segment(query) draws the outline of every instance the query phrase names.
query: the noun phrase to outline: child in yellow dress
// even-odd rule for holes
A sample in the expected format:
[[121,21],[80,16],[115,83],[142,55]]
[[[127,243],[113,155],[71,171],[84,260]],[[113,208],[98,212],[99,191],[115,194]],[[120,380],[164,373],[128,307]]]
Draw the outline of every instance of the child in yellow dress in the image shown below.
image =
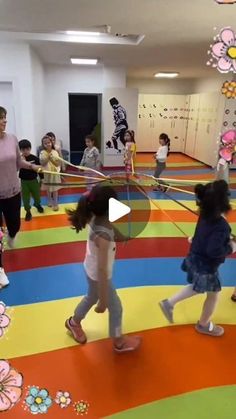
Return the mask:
[[51,173],[52,174],[44,173],[44,189],[46,189],[48,197],[48,207],[52,207],[53,211],[58,211],[58,191],[60,188],[59,183],[61,183],[60,170],[61,165],[58,152],[55,149],[52,140],[49,136],[44,136],[42,140],[42,145],[43,149],[40,154],[40,162],[43,170],[56,173],[55,174]]
[[125,133],[124,137],[125,145],[125,152],[124,157],[125,171],[127,175],[133,173],[134,171],[135,164],[136,150],[136,145],[135,140],[134,131],[130,130],[127,130]]

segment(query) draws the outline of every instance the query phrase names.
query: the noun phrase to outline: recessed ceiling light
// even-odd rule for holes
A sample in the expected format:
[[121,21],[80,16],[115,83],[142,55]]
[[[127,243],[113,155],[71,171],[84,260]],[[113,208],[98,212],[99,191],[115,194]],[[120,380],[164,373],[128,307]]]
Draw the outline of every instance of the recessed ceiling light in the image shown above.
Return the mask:
[[77,31],[70,30],[66,31],[67,36],[68,35],[77,36],[99,36],[100,34],[100,32],[86,31]]
[[98,61],[98,59],[93,59],[77,58],[71,58],[71,62],[72,64],[81,65],[96,65]]
[[156,73],[154,76],[157,78],[174,78],[178,76],[180,74],[176,72],[170,73],[172,72],[158,72],[160,73]]

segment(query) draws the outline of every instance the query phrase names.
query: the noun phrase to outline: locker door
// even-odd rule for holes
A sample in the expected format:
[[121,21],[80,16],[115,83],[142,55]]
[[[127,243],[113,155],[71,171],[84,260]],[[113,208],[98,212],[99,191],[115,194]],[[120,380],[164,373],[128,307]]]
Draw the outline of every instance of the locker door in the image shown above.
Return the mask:
[[205,94],[200,94],[200,102],[199,121],[197,129],[196,141],[195,144],[194,157],[202,162],[211,166],[214,166],[215,162],[215,156],[217,152],[216,148],[216,144],[217,138],[219,134],[216,131],[218,112],[220,97],[220,93],[209,93]]
[[171,124],[171,151],[176,152],[181,152],[184,150],[186,131],[186,118],[188,106],[188,99],[186,96],[182,95],[174,95],[173,98],[174,107],[173,114],[172,113],[173,117]]
[[187,129],[186,139],[185,146],[185,154],[189,155],[190,157],[194,157],[196,138],[197,129],[198,123],[199,107],[200,99],[200,95],[196,94],[192,95],[190,95],[189,100],[189,106]]

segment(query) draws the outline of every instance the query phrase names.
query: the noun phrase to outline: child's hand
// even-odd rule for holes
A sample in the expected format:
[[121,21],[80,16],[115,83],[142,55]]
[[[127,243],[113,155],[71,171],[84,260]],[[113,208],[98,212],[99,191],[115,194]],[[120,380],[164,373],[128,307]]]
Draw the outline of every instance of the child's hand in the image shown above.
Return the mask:
[[230,243],[232,249],[232,253],[235,253],[236,251],[236,241],[235,240],[231,240]]
[[96,307],[95,308],[95,312],[98,313],[104,313],[106,311],[107,307],[105,303],[99,301]]
[[36,172],[37,173],[42,172],[42,167],[38,165],[32,164],[31,166],[32,170]]

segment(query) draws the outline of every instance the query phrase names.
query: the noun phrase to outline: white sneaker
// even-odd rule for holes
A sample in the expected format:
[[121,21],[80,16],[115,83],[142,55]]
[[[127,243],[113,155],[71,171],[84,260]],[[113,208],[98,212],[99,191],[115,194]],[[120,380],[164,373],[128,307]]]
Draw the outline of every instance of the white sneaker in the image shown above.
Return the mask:
[[0,268],[0,289],[8,285],[9,283],[9,281],[7,277],[3,268]]
[[10,249],[13,249],[15,247],[15,243],[16,237],[12,238],[8,235],[7,236],[7,244]]

